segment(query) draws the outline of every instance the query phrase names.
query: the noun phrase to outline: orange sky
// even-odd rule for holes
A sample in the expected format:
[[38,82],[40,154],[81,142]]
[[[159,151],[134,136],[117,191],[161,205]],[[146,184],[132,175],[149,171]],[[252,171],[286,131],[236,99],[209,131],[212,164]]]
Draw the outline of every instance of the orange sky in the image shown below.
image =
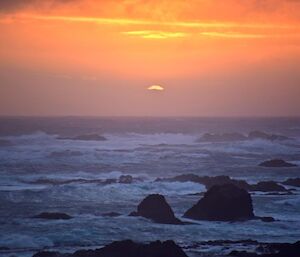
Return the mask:
[[[105,0],[98,1],[94,0],[5,0],[0,2],[0,115],[83,115],[188,116],[300,116],[300,0],[193,0],[187,1],[171,0],[123,0],[119,1]],[[161,85],[165,90],[146,90],[152,85]]]

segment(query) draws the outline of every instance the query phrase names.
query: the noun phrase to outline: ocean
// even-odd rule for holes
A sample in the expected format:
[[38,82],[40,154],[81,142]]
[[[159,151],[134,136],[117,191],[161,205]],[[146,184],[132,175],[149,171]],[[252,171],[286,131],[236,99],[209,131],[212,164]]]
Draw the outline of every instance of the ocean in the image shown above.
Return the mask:
[[[207,191],[204,185],[192,182],[157,182],[156,179],[191,173],[202,176],[226,175],[252,183],[272,180],[280,183],[287,179],[300,177],[300,168],[268,168],[257,166],[261,161],[278,158],[300,165],[300,118],[158,118],[36,117],[1,117],[0,125],[0,256],[31,256],[39,250],[53,250],[68,252],[84,248],[93,249],[117,240],[130,239],[141,242],[147,242],[155,240],[173,240],[182,247],[189,256],[207,256],[226,255],[233,249],[252,246],[236,244],[225,247],[219,246],[197,247],[197,243],[210,240],[256,240],[260,242],[297,242],[300,238],[300,195],[300,188],[285,186],[289,189],[293,189],[292,194],[271,194],[260,192],[251,192],[255,215],[275,217],[275,222],[267,223],[257,220],[241,222],[222,222],[198,221],[189,225],[168,225],[156,224],[146,219],[128,216],[145,196],[156,193],[164,195],[178,218],[182,218],[183,213],[202,197],[196,194]],[[206,133],[239,133],[245,135],[254,130],[286,136],[288,140],[268,140],[259,138],[246,140],[202,141],[201,137]],[[42,212],[62,212],[68,214],[75,218],[68,220],[39,220],[31,217]],[[132,183],[101,183],[106,180],[115,181],[122,175],[131,175],[134,179]],[[107,140],[74,140],[78,135],[97,134],[102,136]],[[122,214],[117,217],[104,217],[102,213],[115,212]]]

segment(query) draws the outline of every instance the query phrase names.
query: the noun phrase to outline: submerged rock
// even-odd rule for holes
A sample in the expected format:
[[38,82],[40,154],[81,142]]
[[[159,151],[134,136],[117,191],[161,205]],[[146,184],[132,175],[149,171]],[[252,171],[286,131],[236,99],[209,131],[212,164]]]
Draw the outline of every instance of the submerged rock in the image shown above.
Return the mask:
[[97,134],[83,134],[85,135],[80,135],[73,137],[59,137],[56,139],[63,140],[71,140],[88,141],[103,141],[108,140],[105,137]]
[[274,159],[266,161],[265,161],[259,164],[259,166],[266,167],[275,167],[273,168],[280,167],[297,167],[297,165],[295,164],[289,163],[283,160],[279,159]]
[[300,187],[300,178],[290,178],[292,179],[288,179],[281,184],[297,187]]
[[33,218],[46,219],[53,220],[57,220],[61,219],[65,220],[72,219],[72,217],[67,214],[63,213],[55,213],[43,212],[35,216],[33,216]]
[[157,223],[168,224],[183,224],[179,219],[175,217],[174,213],[169,205],[166,201],[164,196],[157,194],[153,194],[148,196],[138,205],[137,210],[136,212],[132,212],[129,216],[141,216],[145,218],[150,219],[155,222]]
[[253,185],[251,185],[251,189],[249,190],[253,191],[270,192],[275,191],[282,192],[286,192],[288,191],[285,187],[280,185],[273,181],[264,181]]
[[102,216],[105,217],[117,217],[121,216],[121,214],[116,212],[110,212],[106,213],[103,213]]
[[216,185],[210,188],[205,194],[203,198],[198,201],[199,202],[185,212],[184,217],[197,220],[222,221],[236,221],[252,219],[255,217],[253,213],[253,209],[251,196],[247,191],[236,186],[232,184],[226,184],[222,185]]
[[122,175],[119,177],[119,181],[117,182],[124,184],[131,184],[133,181],[133,177],[130,175]]
[[72,254],[61,254],[57,252],[50,252],[44,251],[36,253],[33,257],[187,257],[183,250],[173,241],[167,241],[163,242],[159,241],[152,242],[148,244],[136,243],[130,240],[125,240],[123,241],[117,241],[110,244],[102,248],[94,250],[79,250]]

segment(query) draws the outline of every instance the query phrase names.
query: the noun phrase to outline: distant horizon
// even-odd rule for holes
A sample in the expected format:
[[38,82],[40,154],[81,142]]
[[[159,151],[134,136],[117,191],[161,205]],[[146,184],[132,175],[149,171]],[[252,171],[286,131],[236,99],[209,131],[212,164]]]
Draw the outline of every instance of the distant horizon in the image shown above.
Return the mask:
[[102,115],[0,115],[0,118],[201,118],[216,119],[229,118],[244,119],[242,118],[249,119],[271,119],[275,118],[282,119],[291,118],[300,119],[300,116],[247,116],[187,116],[189,115],[183,116],[136,116],[132,115],[124,116],[111,115],[106,116]]

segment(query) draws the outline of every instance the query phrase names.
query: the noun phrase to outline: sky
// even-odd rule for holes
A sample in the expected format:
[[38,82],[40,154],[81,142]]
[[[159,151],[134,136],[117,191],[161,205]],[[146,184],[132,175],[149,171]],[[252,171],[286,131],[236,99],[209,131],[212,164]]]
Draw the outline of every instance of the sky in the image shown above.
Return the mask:
[[69,115],[90,116],[300,116],[300,0],[108,0],[0,0],[0,115],[64,116]]

